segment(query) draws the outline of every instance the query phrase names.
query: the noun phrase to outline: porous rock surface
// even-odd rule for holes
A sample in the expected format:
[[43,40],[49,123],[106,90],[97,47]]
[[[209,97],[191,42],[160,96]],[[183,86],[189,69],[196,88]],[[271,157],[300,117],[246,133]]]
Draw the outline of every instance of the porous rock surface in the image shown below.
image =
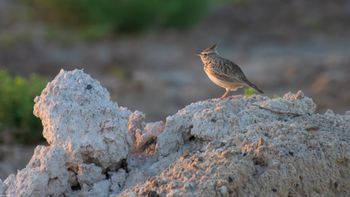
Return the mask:
[[35,99],[34,114],[42,120],[44,128],[43,134],[49,145],[37,147],[32,158],[25,168],[10,176],[5,180],[0,182],[0,195],[19,196],[198,196],[350,196],[350,113],[343,115],[335,114],[330,110],[323,114],[315,113],[316,105],[300,91],[296,94],[288,93],[281,98],[272,99],[258,95],[247,97],[238,96],[225,99],[213,99],[190,104],[175,114],[166,118],[165,122],[145,123],[145,114],[138,111],[132,112],[110,101],[109,93],[99,83],[81,70],[67,71],[62,70],[54,80],[48,84],[40,96]]

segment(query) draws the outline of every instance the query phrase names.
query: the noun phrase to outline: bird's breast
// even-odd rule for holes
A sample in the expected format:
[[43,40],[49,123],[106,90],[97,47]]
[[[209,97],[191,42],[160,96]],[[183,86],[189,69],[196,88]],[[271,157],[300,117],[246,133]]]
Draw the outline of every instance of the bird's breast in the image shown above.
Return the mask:
[[243,86],[240,82],[228,81],[220,79],[219,79],[213,71],[210,70],[212,69],[208,66],[204,66],[204,70],[210,80],[215,84],[221,87],[226,89],[235,90]]

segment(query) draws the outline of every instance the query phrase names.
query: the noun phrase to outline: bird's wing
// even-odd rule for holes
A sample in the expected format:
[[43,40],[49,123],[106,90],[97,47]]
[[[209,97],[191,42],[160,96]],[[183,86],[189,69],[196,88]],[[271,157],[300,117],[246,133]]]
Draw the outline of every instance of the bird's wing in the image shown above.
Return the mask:
[[214,67],[212,70],[217,77],[218,75],[218,78],[222,78],[223,80],[235,82],[239,82],[246,83],[247,80],[244,74],[238,65],[228,60],[224,59],[221,63],[221,66]]
[[244,83],[258,91],[259,93],[263,93],[264,92],[260,89],[254,84],[248,80],[243,72],[240,67],[236,64],[226,59],[225,58],[223,64],[226,66],[222,67],[227,69],[222,71],[224,72],[226,76],[230,76],[236,80],[237,81]]
[[224,81],[229,81],[235,83],[240,83],[245,84],[253,88],[259,92],[259,93],[263,93],[264,92],[260,89],[254,84],[249,81],[246,77],[243,72],[238,65],[228,60],[224,59],[221,63],[220,61],[220,66],[212,67],[209,68],[208,71],[217,78]]

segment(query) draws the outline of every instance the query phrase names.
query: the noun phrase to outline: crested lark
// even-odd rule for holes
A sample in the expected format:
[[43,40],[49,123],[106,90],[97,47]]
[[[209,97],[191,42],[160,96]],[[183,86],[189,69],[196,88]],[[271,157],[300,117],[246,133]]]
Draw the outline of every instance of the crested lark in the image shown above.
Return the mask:
[[234,91],[239,88],[246,87],[251,87],[260,93],[264,93],[257,86],[249,81],[248,80],[238,65],[231,61],[222,57],[217,53],[216,48],[216,43],[214,45],[204,50],[198,54],[200,57],[204,65],[204,70],[210,80],[220,87],[225,88],[226,92],[220,97],[223,98],[227,97],[230,91]]

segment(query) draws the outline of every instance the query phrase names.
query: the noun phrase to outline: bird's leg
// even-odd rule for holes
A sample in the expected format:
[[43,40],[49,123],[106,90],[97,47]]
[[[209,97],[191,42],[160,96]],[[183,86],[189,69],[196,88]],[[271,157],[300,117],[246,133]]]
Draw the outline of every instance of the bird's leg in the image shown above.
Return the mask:
[[239,99],[243,97],[242,95],[234,95],[230,96],[230,99]]
[[222,99],[223,99],[227,97],[230,91],[230,90],[226,88],[225,90],[226,90],[224,94],[219,98]]

